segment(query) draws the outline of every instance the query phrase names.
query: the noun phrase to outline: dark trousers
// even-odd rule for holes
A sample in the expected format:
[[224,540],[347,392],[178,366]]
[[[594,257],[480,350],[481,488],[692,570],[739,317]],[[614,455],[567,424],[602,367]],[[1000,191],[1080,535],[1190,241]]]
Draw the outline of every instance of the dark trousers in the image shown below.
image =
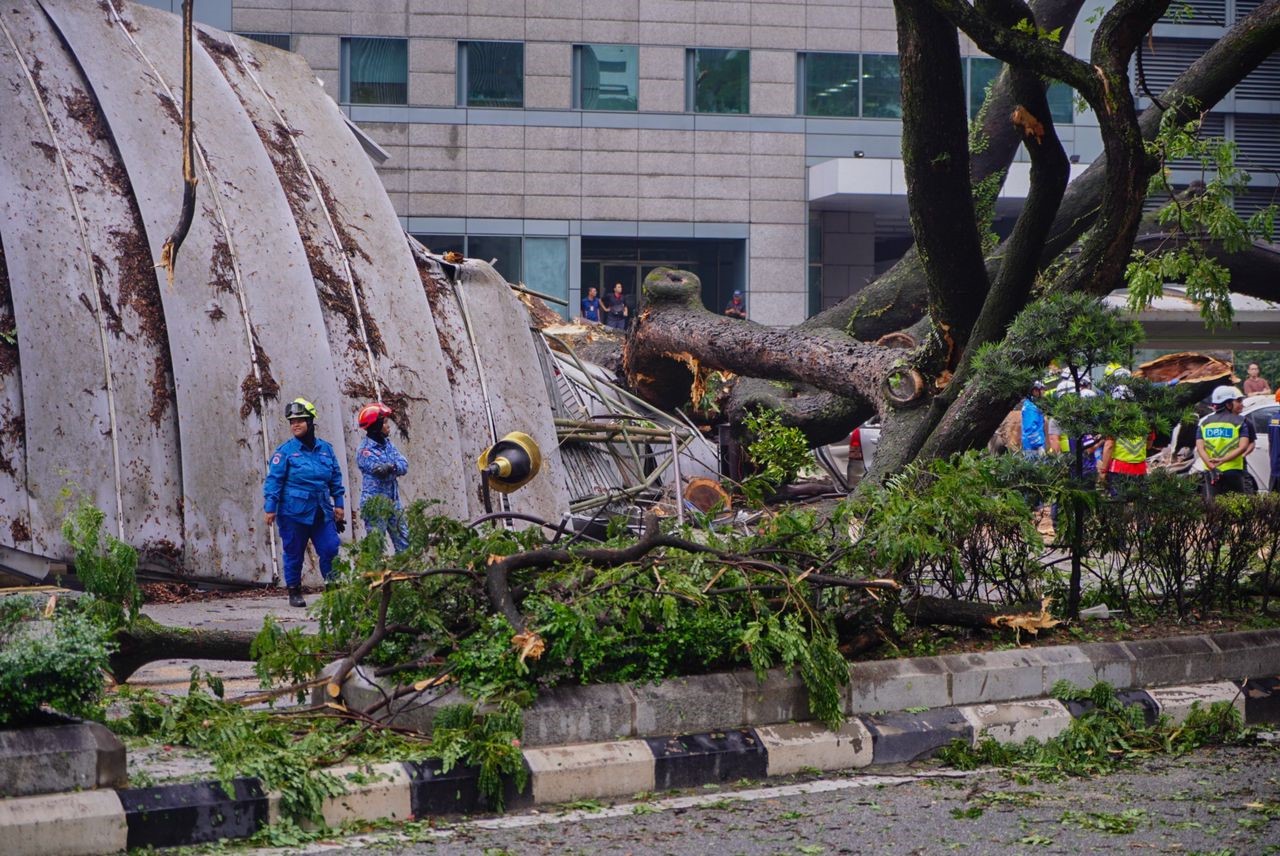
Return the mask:
[[339,540],[334,521],[318,515],[316,521],[309,524],[278,516],[276,521],[280,532],[284,550],[283,565],[286,586],[291,588],[301,586],[302,561],[308,541],[315,547],[322,577],[327,581],[332,571],[332,563],[339,550]]
[[1245,493],[1244,468],[1239,469],[1207,471],[1204,475],[1204,488],[1206,498],[1211,499],[1217,496],[1229,493]]

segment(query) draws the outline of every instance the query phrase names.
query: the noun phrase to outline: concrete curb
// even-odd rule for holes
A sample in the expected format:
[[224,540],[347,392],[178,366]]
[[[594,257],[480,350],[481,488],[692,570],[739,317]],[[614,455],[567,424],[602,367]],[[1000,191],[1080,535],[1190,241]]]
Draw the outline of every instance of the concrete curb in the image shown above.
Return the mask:
[[[1280,671],[1280,629],[1116,643],[1098,643],[854,663],[841,701],[845,715],[900,711],[913,707],[944,708],[1044,698],[1060,680],[1085,688],[1102,680],[1118,688],[1141,687],[1159,688],[1198,683],[1231,681]],[[666,680],[659,684],[612,684],[545,689],[524,715],[523,746],[534,747],[663,737],[672,734],[709,732],[730,727],[758,727],[813,719],[807,691],[798,676],[774,669],[760,682],[752,672],[723,673]],[[389,705],[389,721],[428,733],[438,708],[468,701],[455,687],[443,687],[429,704],[412,694]],[[344,685],[344,698],[355,707],[383,700],[390,685],[380,686],[358,668]]]
[[[1086,688],[1101,680],[1122,688],[1120,699],[1142,707],[1150,722],[1163,713],[1181,722],[1194,705],[1228,699],[1250,724],[1280,724],[1280,630],[883,661],[853,664],[843,703],[849,720],[837,732],[813,722],[806,691],[798,678],[775,670],[762,683],[750,672],[672,679],[661,684],[554,688],[526,712],[523,751],[531,785],[519,794],[509,782],[504,799],[513,808],[796,773],[850,769],[921,760],[956,738],[974,742],[987,735],[1001,743],[1053,737],[1090,706],[1047,699],[1058,680]],[[0,854],[82,854],[114,852],[127,847],[188,845],[249,836],[279,817],[279,799],[254,778],[234,779],[230,795],[216,782],[0,799]],[[335,769],[348,791],[326,801],[321,812],[328,825],[359,819],[400,819],[483,810],[475,769],[455,768],[445,773],[438,760]],[[398,723],[428,728],[436,706],[467,700],[455,690],[445,690],[432,707],[407,699],[429,713],[425,719],[397,710]],[[351,704],[384,696],[358,671],[343,688]]]
[[[809,722],[522,750],[531,781],[522,794],[508,783],[505,799],[511,809],[597,798],[624,798],[643,791],[658,791],[805,772],[823,772],[924,760],[956,738],[974,744],[986,737],[1001,743],[1019,743],[1033,737],[1044,741],[1061,733],[1092,705],[1038,699],[853,716],[837,731]],[[99,854],[127,848],[181,846],[249,836],[278,818],[278,798],[265,792],[257,779],[234,779],[230,795],[216,782],[17,798],[0,801],[0,852],[7,854]],[[444,774],[437,760],[339,768],[329,771],[346,781],[347,793],[326,799],[321,811],[328,826],[354,820],[404,820],[439,814],[470,813],[487,809],[477,789],[478,770],[458,767]],[[1224,700],[1238,707],[1247,724],[1280,723],[1280,676],[1256,680],[1217,682],[1127,691],[1120,695],[1126,703],[1143,707],[1152,721],[1163,714],[1181,723],[1194,707]]]

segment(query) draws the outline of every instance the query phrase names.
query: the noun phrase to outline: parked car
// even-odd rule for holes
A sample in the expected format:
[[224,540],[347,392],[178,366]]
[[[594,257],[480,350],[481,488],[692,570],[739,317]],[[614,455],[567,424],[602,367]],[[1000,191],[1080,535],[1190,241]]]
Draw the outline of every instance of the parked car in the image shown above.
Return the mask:
[[869,470],[872,465],[881,432],[881,424],[878,417],[873,417],[841,440],[814,450],[816,460],[832,477],[838,487],[844,490],[849,490],[856,486]]
[[[1270,419],[1280,413],[1280,405],[1270,393],[1247,397],[1241,414],[1250,421],[1257,435],[1255,448],[1246,456],[1246,492],[1251,493],[1268,490],[1271,475],[1268,430]],[[1169,446],[1170,451],[1189,444],[1179,441],[1182,430],[1193,430],[1193,426],[1179,425],[1175,430]],[[1192,453],[1193,461],[1188,472],[1198,479],[1205,470],[1203,462]],[[1194,449],[1194,439],[1189,443]]]

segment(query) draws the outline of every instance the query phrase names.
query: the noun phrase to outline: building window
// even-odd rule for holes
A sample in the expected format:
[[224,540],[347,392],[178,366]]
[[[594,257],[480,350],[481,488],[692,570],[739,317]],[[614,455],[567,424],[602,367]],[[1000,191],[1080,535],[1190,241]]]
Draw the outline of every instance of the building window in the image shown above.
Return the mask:
[[1046,95],[1052,118],[1056,124],[1071,124],[1074,120],[1074,91],[1066,84],[1055,81],[1049,84]]
[[831,117],[858,117],[860,71],[859,66],[859,55],[854,53],[800,53],[799,58],[799,75],[801,98],[800,115]]
[[467,237],[466,256],[492,263],[493,267],[509,282],[520,282],[523,278],[522,238],[518,236],[472,236]]
[[458,100],[460,105],[470,107],[523,108],[524,44],[517,42],[472,41],[459,43],[458,68]]
[[901,119],[901,92],[899,59],[898,55],[864,54],[862,60],[863,117]]
[[822,310],[823,297],[822,290],[822,262],[823,258],[822,247],[823,241],[821,212],[810,211],[807,234],[808,240],[807,257],[808,289],[808,300],[807,315],[812,316]]
[[341,39],[341,102],[349,104],[407,105],[408,62],[407,57],[407,40],[396,38],[372,38],[355,37]]
[[988,89],[999,75],[1003,65],[1000,60],[982,57],[973,57],[968,60],[968,105],[970,118],[976,118],[986,98]]
[[732,49],[689,49],[686,56],[686,108],[692,112],[705,113],[740,114],[749,113],[749,51]]
[[589,110],[637,111],[638,107],[638,47],[623,45],[579,45],[574,47],[573,62],[575,108]]
[[285,33],[239,33],[240,36],[277,48],[288,51],[292,51],[292,35]]
[[[524,242],[524,282],[527,287],[537,292],[568,301],[569,271],[568,239],[560,237],[525,237]],[[568,319],[568,307],[551,303],[552,308]]]

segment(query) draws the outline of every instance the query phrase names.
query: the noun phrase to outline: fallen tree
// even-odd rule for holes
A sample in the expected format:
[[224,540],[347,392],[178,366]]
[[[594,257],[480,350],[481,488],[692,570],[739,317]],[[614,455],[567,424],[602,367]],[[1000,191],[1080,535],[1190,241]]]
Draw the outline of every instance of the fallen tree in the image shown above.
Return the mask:
[[[1124,286],[1135,244],[1157,256],[1193,246],[1194,264],[1217,260],[1240,292],[1274,300],[1280,280],[1268,274],[1277,256],[1263,243],[1211,240],[1184,217],[1156,232],[1139,232],[1150,177],[1166,167],[1161,138],[1194,121],[1280,45],[1280,0],[1265,1],[1224,35],[1139,115],[1131,98],[1130,62],[1167,6],[1166,0],[1133,0],[1115,5],[1099,22],[1088,61],[1074,58],[1048,35],[1075,18],[1080,3],[1049,0],[1028,6],[1018,0],[973,6],[954,0],[901,0],[896,4],[903,91],[903,153],[915,246],[895,267],[845,302],[785,331],[696,311],[687,274],[659,272],[649,282],[623,354],[628,383],[668,406],[703,372],[720,369],[740,376],[725,407],[731,421],[739,422],[750,407],[778,408],[816,444],[834,440],[875,411],[884,418],[876,473],[883,477],[917,458],[939,457],[984,444],[1019,393],[973,384],[972,357],[983,345],[1002,341],[1014,317],[1039,293],[1074,292],[1103,295]],[[1100,120],[1105,152],[1069,186],[1067,159],[1055,132],[1041,75],[1069,84]],[[1019,144],[1031,160],[1031,192],[1011,236],[988,251],[980,200],[995,194]],[[1007,65],[993,88],[973,146],[966,121],[958,32]],[[920,344],[907,355],[877,353],[876,341],[897,332]]]

